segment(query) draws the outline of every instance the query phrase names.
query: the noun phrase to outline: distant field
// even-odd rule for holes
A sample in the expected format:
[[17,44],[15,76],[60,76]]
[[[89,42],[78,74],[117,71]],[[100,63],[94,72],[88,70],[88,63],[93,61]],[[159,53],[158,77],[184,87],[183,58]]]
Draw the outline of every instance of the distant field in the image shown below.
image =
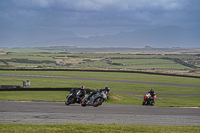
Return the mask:
[[15,54],[11,55],[6,55],[0,56],[0,59],[5,59],[3,58],[8,59],[14,58],[18,59],[22,59],[35,60],[41,61],[42,60],[47,60],[54,61],[54,59],[50,56],[51,57],[45,56],[40,56],[34,55],[36,56],[26,55],[22,55]]
[[21,52],[25,53],[36,52],[43,52],[56,53],[61,52],[78,53],[92,53],[96,52],[103,53],[113,53],[111,52],[120,53],[133,53],[131,54],[135,53],[156,54],[160,54],[164,53],[171,54],[186,54],[190,53],[194,54],[199,52],[200,50],[200,48],[158,48],[146,47],[142,48],[126,47],[109,47],[91,48],[65,46],[53,46],[51,47],[36,47],[18,48],[0,48],[0,51],[5,52],[16,52],[20,53]]
[[185,63],[188,60],[194,60],[198,59],[198,57],[194,55],[147,55],[125,54],[94,54],[84,53],[86,54],[78,53],[71,54],[69,53],[10,53],[6,55],[0,55],[0,66],[4,67],[2,66],[8,65],[11,67],[16,67],[20,68],[21,66],[22,68],[29,67],[27,68],[33,67],[33,68],[37,67],[62,68],[77,68],[82,69],[86,68],[88,69],[92,69],[96,68],[97,69],[101,68],[106,69],[117,69],[142,70],[140,69],[149,70],[191,70],[195,68],[195,66],[190,64]]
[[29,63],[18,63],[12,62],[8,62],[9,64],[10,65],[18,67],[25,67],[29,68],[27,67],[33,68],[31,67],[35,68],[34,67],[42,66],[46,66],[49,67],[47,66],[54,67],[59,67],[57,65],[52,63],[48,64],[42,63],[43,64]]

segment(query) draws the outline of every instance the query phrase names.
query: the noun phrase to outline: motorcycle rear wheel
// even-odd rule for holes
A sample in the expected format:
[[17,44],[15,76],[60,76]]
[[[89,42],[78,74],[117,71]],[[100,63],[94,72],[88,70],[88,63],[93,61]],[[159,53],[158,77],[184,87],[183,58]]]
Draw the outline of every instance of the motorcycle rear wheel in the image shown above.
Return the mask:
[[103,100],[103,98],[99,98],[99,97],[95,99],[93,103],[93,106],[96,107],[102,104]]
[[152,100],[150,103],[150,106],[154,106],[154,102]]
[[81,106],[84,107],[86,106],[86,100],[84,100],[81,102]]

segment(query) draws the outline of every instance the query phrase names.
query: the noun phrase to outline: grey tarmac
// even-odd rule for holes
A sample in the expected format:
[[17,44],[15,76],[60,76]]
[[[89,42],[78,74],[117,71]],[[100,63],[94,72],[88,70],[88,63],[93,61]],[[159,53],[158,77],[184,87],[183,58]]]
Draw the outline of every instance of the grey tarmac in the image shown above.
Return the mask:
[[34,123],[45,124],[49,123],[54,124],[80,123],[87,124],[111,124],[116,123],[114,124],[135,125],[195,125],[200,126],[200,108],[182,108],[164,107],[148,106],[126,105],[115,105],[103,104],[98,107],[89,106],[83,107],[79,104],[76,104],[67,106],[62,102],[26,102],[0,101],[0,123]]

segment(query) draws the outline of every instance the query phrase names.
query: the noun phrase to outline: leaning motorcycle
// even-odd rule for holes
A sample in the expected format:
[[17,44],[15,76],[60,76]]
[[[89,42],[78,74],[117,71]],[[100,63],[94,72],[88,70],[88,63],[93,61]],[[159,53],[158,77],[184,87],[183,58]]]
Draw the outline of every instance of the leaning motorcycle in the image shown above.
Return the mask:
[[[78,103],[79,105],[81,102],[80,94],[81,96],[80,90],[76,90],[71,92],[70,93],[66,98],[66,102],[65,103],[66,105]],[[75,93],[75,94],[74,95],[74,93]],[[75,96],[75,97],[74,98],[74,96]]]
[[143,100],[142,105],[147,105],[154,106],[155,103],[154,98],[156,98],[156,96],[155,94],[153,98],[150,94],[151,93],[148,93],[144,95],[144,102]]
[[107,93],[104,91],[98,91],[97,89],[97,93],[91,96],[89,101],[88,99],[87,101],[87,95],[86,95],[84,100],[83,100],[81,104],[83,107],[87,106],[91,106],[96,107],[100,105],[105,101],[106,101],[108,97],[107,98]]

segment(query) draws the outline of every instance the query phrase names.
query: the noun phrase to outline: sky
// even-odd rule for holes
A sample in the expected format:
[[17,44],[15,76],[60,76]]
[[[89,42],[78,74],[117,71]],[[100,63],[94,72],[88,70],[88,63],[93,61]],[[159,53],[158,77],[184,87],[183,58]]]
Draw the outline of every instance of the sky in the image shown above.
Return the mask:
[[79,36],[86,37],[92,35],[100,35],[113,34],[121,32],[128,32],[136,30],[150,29],[163,26],[174,25],[180,26],[188,28],[200,28],[200,0],[0,0],[0,28],[10,28],[14,27],[23,28],[49,28],[60,29],[74,32],[76,34]]
[[71,31],[81,37],[87,37],[97,35],[105,35],[116,34],[122,32],[129,32],[137,30],[151,29],[165,26],[174,25],[194,29],[200,29],[200,0],[0,0],[0,28],[39,28],[45,28],[60,29],[68,31]]

